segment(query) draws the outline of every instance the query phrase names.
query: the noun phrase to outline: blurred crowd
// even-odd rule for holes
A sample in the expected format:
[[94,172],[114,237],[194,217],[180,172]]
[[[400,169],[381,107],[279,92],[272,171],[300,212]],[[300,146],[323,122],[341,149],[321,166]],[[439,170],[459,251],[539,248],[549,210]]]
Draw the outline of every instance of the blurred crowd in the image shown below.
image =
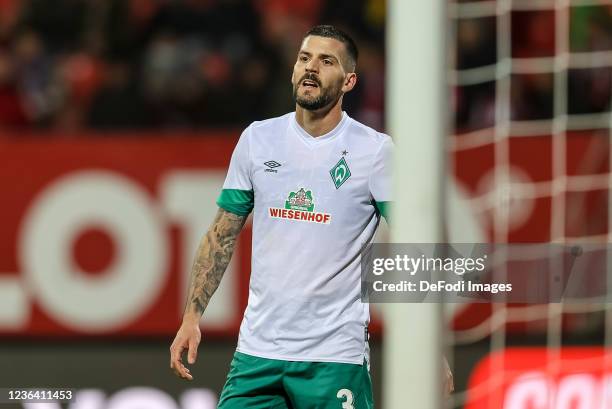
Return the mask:
[[384,76],[384,0],[20,0],[0,0],[0,127],[66,130],[86,128],[103,129],[225,127],[241,127],[252,121],[285,113],[293,109],[290,75],[301,38],[312,25],[322,22],[334,24],[350,33],[360,45],[360,86],[346,98],[346,107],[354,117],[379,129],[383,128]]
[[[345,98],[345,109],[355,118],[379,130],[384,129],[384,40],[386,0],[0,0],[0,128],[22,128],[48,130],[157,128],[241,127],[252,121],[285,113],[293,109],[290,76],[301,37],[313,25],[320,23],[334,24],[350,33],[360,47],[359,86]],[[454,66],[461,70],[493,65],[498,60],[496,16],[455,20]],[[551,57],[556,54],[554,10],[512,11],[511,40],[513,58]],[[568,75],[568,113],[595,113],[611,110],[612,66],[596,68],[570,69]],[[571,52],[612,51],[612,5],[571,7],[569,32]],[[547,119],[554,114],[554,74],[512,75],[510,116],[516,120]],[[491,127],[495,120],[495,81],[490,80],[454,88],[455,128],[460,131]]]
[[[608,61],[607,66],[589,68],[569,69],[567,73],[567,113],[572,114],[600,113],[610,111],[612,98],[612,5],[572,6],[569,11],[569,52],[574,53],[590,53],[586,59],[594,62],[601,60]],[[556,36],[556,18],[554,10],[534,10],[530,11],[513,11],[511,15],[511,57],[517,59],[552,58],[557,52]],[[457,69],[464,70],[494,65],[498,60],[497,37],[497,22],[495,16],[457,20],[456,29],[455,65]],[[528,74],[515,74],[511,76],[510,99],[510,115],[512,120],[527,120],[550,119],[554,114],[554,75],[551,69],[548,73]],[[455,88],[455,125],[459,132],[491,127],[495,122],[495,108],[496,82],[490,80]],[[553,66],[549,59],[548,65]]]

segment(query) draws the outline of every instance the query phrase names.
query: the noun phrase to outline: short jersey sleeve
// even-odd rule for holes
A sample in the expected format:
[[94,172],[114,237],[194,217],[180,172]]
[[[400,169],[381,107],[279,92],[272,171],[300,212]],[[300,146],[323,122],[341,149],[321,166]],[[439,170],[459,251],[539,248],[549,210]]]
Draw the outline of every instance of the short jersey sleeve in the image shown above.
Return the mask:
[[221,193],[217,201],[217,205],[227,211],[238,215],[245,216],[249,214],[253,208],[254,204],[254,199],[253,188],[251,178],[251,164],[250,157],[249,140],[250,126],[242,134],[233,152],[228,171]]
[[389,136],[385,136],[384,140],[375,156],[369,179],[369,187],[374,205],[379,213],[389,222],[390,207],[392,200],[392,170],[393,142]]

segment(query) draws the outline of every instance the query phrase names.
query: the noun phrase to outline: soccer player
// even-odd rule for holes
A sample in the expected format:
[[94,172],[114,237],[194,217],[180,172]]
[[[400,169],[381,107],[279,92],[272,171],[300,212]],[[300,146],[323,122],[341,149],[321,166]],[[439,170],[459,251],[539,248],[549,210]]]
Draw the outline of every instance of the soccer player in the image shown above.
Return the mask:
[[220,208],[213,223],[199,245],[192,270],[192,278],[182,324],[171,347],[171,366],[178,376],[189,380],[193,377],[180,358],[187,349],[188,363],[194,364],[201,337],[199,322],[228,265],[238,236],[249,214],[253,212],[253,241],[249,299],[240,330],[237,348],[219,403],[219,409],[266,408],[313,408],[364,409],[373,407],[368,358],[368,337],[369,307],[360,300],[360,249],[372,240],[382,215],[386,219],[391,198],[390,164],[392,145],[390,137],[355,121],[342,111],[343,95],[352,90],[356,83],[357,46],[348,35],[332,26],[313,27],[303,39],[291,79],[296,106],[295,111],[280,117],[252,123],[242,134],[233,153],[226,179],[217,203]]

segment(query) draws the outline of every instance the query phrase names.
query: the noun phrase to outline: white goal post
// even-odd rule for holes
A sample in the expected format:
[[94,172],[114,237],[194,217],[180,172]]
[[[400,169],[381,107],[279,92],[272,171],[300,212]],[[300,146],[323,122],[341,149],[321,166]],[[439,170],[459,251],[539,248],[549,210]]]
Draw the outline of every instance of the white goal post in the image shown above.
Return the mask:
[[[392,211],[391,241],[398,243],[436,243],[442,240],[443,217],[444,155],[444,139],[448,114],[446,108],[445,21],[445,0],[390,0],[388,4],[387,21],[387,72],[386,76],[387,114],[387,132],[393,137],[396,147],[394,174],[395,205]],[[386,409],[412,408],[437,409],[441,408],[442,307],[438,304],[385,304],[383,308],[384,323],[383,400]]]

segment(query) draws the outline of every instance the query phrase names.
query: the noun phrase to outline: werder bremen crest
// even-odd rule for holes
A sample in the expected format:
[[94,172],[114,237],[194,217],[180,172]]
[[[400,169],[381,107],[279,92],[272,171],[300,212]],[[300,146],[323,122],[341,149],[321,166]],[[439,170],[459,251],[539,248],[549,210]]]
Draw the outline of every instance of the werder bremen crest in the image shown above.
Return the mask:
[[350,170],[346,161],[343,156],[336,165],[330,170],[330,174],[337,190],[343,183],[350,178],[351,174]]
[[312,195],[312,191],[301,188],[296,192],[290,192],[287,200],[285,203],[285,209],[298,210],[312,212],[314,209],[314,203]]

